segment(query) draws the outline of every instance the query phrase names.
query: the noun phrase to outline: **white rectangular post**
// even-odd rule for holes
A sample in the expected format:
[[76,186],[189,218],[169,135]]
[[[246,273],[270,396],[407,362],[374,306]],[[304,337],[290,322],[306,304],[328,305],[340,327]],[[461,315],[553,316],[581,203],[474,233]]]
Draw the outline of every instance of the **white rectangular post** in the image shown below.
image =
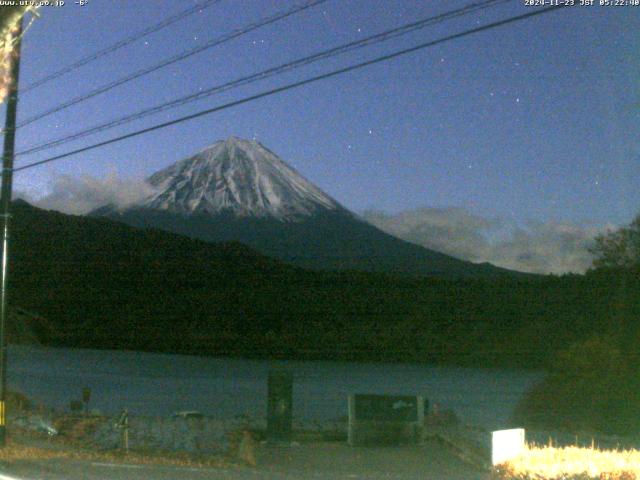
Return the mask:
[[524,452],[525,448],[525,430],[521,428],[517,429],[500,430],[492,432],[492,465],[498,465],[506,462],[516,457]]
[[351,394],[352,395],[348,395],[348,444],[352,446],[354,445],[354,439],[355,421],[356,423],[355,414],[355,395]]

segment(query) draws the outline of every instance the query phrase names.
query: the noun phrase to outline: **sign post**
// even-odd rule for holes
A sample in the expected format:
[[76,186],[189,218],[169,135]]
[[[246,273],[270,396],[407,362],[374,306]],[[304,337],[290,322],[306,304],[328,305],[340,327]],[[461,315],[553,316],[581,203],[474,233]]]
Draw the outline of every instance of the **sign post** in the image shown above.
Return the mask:
[[348,396],[348,442],[351,446],[409,443],[419,440],[424,424],[425,398],[421,396],[408,396],[361,394],[356,394]]
[[91,396],[91,389],[85,386],[82,390],[82,398],[84,405],[84,411],[85,415],[88,415],[89,411],[89,404]]
[[292,404],[293,376],[291,372],[274,370],[269,372],[268,381],[268,404],[267,427],[267,436],[270,440],[285,441],[290,441],[292,430]]

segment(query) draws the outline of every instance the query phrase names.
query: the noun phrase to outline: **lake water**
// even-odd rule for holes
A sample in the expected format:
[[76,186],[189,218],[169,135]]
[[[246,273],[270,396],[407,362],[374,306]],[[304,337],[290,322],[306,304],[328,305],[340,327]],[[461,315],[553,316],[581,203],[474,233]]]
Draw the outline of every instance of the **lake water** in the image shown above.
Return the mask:
[[92,389],[91,408],[112,415],[126,408],[134,414],[164,416],[180,410],[197,410],[214,417],[223,418],[244,414],[253,417],[264,417],[266,411],[267,375],[271,368],[283,366],[294,373],[294,417],[309,422],[322,422],[346,415],[346,398],[349,393],[373,393],[423,395],[432,403],[452,409],[466,422],[489,429],[504,428],[517,401],[528,388],[543,378],[542,373],[496,369],[463,368],[405,364],[369,364],[363,363],[244,360],[148,353],[10,346],[8,352],[8,387],[21,391],[35,400],[56,408],[67,409],[70,401],[80,399],[82,388],[86,386]]

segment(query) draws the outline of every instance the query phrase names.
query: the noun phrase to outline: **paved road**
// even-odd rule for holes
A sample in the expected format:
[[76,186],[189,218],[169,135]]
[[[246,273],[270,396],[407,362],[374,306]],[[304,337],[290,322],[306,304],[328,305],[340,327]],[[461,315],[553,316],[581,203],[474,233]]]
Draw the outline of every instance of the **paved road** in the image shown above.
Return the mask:
[[342,443],[322,442],[293,447],[287,446],[260,446],[257,453],[258,468],[240,467],[222,469],[136,466],[62,460],[37,461],[22,461],[4,465],[0,470],[5,477],[0,476],[0,480],[129,480],[133,479],[148,480],[167,480],[171,479],[200,480],[206,479],[275,480],[306,479],[329,480],[392,480],[485,480],[487,475],[463,463],[441,446],[434,444],[406,447],[364,448],[351,448]]

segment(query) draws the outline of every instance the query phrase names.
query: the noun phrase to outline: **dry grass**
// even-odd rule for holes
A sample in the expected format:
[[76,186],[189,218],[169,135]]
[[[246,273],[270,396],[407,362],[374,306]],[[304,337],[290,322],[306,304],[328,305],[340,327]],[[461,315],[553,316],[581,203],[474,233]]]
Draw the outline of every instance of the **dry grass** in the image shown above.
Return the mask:
[[103,452],[70,448],[58,444],[56,448],[46,448],[26,445],[15,441],[10,438],[4,448],[0,448],[0,461],[42,460],[61,459],[98,462],[135,464],[190,467],[229,467],[234,465],[233,461],[221,456],[195,456],[187,454],[168,452],[150,452],[138,451],[126,453],[122,451],[113,451]]
[[0,449],[0,461],[32,460],[35,459],[43,459],[62,458],[61,452],[34,447],[31,447],[17,444],[9,438],[6,446]]
[[85,442],[95,432],[99,425],[109,420],[106,417],[94,416],[66,415],[56,419],[54,422],[54,426],[64,437],[66,439],[73,441],[81,441]]
[[496,477],[502,479],[535,480],[568,480],[575,479],[586,480],[590,479],[605,480],[629,480],[640,479],[640,451],[636,450],[610,451],[591,448],[571,447],[562,448],[529,446],[524,454],[496,468]]

